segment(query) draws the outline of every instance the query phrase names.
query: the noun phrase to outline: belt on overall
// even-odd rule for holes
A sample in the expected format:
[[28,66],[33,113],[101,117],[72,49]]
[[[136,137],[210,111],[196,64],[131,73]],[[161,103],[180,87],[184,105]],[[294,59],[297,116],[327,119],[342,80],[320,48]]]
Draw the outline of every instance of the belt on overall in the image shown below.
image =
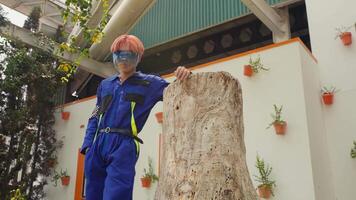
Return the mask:
[[134,139],[140,143],[143,144],[143,140],[138,137],[134,135],[133,135],[131,130],[127,129],[113,128],[107,127],[103,129],[98,130],[100,131],[98,132],[105,133],[110,133],[119,134],[123,135],[128,136]]

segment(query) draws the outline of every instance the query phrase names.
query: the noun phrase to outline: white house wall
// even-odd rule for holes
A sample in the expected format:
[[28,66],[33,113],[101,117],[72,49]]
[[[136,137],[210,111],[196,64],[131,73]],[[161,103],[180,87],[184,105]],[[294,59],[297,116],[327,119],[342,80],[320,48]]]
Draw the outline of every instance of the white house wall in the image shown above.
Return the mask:
[[304,96],[306,103],[306,107],[305,108],[307,116],[310,148],[314,182],[315,194],[317,200],[331,199],[335,200],[334,183],[332,170],[330,164],[330,154],[328,150],[325,124],[325,120],[323,114],[323,106],[320,94],[320,87],[319,70],[315,65],[311,56],[307,53],[303,47],[300,47],[300,53],[302,60],[302,71],[304,91]]
[[[322,107],[318,89],[319,85],[316,63],[297,39],[284,44],[261,49],[256,51],[211,63],[204,67],[194,69],[194,73],[206,71],[227,71],[239,80],[242,86],[245,133],[245,141],[247,152],[247,164],[251,175],[258,173],[254,166],[257,152],[268,163],[273,167],[272,178],[276,180],[277,186],[274,199],[305,200],[333,199],[333,189],[332,180],[325,176],[331,171],[326,166],[325,170],[317,171],[321,166],[315,159],[324,152],[326,156],[318,159],[328,166],[328,156],[326,150],[326,138],[322,137],[325,129],[321,111]],[[63,148],[59,152],[59,164],[56,169],[67,168],[71,177],[71,184],[67,187],[59,186],[55,188],[51,185],[47,187],[48,198],[52,200],[73,199],[76,176],[77,158],[77,153],[84,137],[87,120],[95,104],[95,98],[63,107],[65,111],[71,111],[70,121],[62,121],[58,112],[55,127],[58,137],[65,136]],[[163,110],[161,101],[153,109],[144,128],[140,134],[145,143],[141,148],[140,158],[136,167],[136,175],[134,193],[134,200],[152,200],[154,195],[155,185],[150,189],[143,189],[140,185],[140,178],[143,173],[143,168],[147,166],[147,156],[152,157],[156,171],[158,167],[159,134],[161,133],[161,126],[156,121],[154,114]],[[270,115],[273,111],[273,104],[283,105],[283,117],[288,123],[288,128],[285,136],[277,136],[272,129],[265,129],[271,121]],[[250,56],[254,59],[260,56],[262,61],[270,70],[249,78],[242,75],[243,66],[248,62]],[[339,161],[351,166],[352,161],[347,156]],[[342,115],[342,111],[338,112],[331,112],[326,115]],[[317,141],[314,136],[314,132],[321,137],[322,141]],[[352,183],[344,186],[352,191]],[[304,68],[312,68],[312,74]],[[320,195],[322,191],[327,192],[325,196]],[[302,76],[308,72],[308,79]],[[166,79],[171,81],[175,79],[171,77]],[[310,123],[316,120],[315,125]],[[343,178],[338,176],[335,180]],[[304,95],[309,95],[308,99]],[[79,127],[84,124],[84,128]]]
[[[350,185],[356,186],[356,160],[350,158],[350,152],[353,140],[356,140],[356,107],[355,103],[356,97],[356,48],[355,33],[356,13],[354,9],[356,6],[356,1],[352,0],[324,1],[326,0],[305,0],[307,11],[312,50],[318,61],[318,66],[320,73],[320,77],[321,85],[334,85],[340,90],[335,96],[334,105],[327,107],[323,107],[323,112],[327,136],[328,152],[329,150],[332,169],[333,179],[329,178],[328,180],[333,182],[335,186],[336,199],[341,200],[348,200],[355,199],[356,195],[355,187],[350,187]],[[336,32],[334,29],[342,26],[350,27],[350,31],[353,36],[353,43],[349,46],[343,46],[339,38],[335,39]]]

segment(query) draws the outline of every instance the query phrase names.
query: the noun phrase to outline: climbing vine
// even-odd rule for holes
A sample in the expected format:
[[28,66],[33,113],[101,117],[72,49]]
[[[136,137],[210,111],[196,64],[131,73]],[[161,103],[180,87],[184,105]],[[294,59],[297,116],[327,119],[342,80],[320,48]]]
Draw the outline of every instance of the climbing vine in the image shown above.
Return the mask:
[[86,46],[90,46],[96,43],[100,43],[104,35],[103,30],[108,22],[109,18],[109,0],[103,0],[101,1],[103,12],[101,17],[100,24],[96,27],[92,28],[88,26],[88,22],[92,16],[92,10],[93,2],[97,2],[99,0],[65,0],[66,9],[62,12],[62,17],[65,23],[69,21],[73,23],[78,25],[82,29],[84,38],[87,44],[84,49],[80,47],[75,45],[76,41],[78,40],[77,36],[70,36],[66,42],[62,42],[59,47],[59,53],[67,52],[73,54],[79,53],[78,58],[72,63],[61,61],[58,67],[59,70],[66,73],[66,77],[62,77],[62,81],[68,82],[69,78],[74,74],[82,59],[89,56],[89,48]]

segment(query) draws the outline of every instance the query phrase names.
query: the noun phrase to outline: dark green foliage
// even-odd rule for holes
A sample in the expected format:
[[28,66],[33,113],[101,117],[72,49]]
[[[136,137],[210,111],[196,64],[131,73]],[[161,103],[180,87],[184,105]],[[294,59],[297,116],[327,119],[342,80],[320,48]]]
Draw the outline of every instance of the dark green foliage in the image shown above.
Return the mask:
[[41,8],[39,7],[35,7],[30,14],[29,18],[25,20],[24,25],[23,27],[27,29],[32,31],[33,32],[37,32],[37,31],[39,27],[39,20],[41,16]]
[[0,168],[0,199],[9,199],[10,191],[16,189],[20,189],[26,197],[26,199],[40,199],[44,196],[43,187],[47,183],[45,177],[51,175],[51,170],[47,164],[47,160],[54,156],[56,150],[60,145],[55,136],[55,132],[52,127],[54,123],[54,108],[53,97],[60,83],[58,72],[55,69],[54,65],[56,61],[48,54],[36,49],[31,49],[8,40],[4,40],[0,45],[0,54],[5,58],[0,63]]

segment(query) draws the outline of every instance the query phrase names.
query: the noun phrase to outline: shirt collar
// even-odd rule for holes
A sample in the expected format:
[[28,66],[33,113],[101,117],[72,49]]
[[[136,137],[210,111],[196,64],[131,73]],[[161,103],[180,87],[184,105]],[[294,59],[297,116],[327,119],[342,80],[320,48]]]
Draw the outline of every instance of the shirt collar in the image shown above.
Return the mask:
[[[111,82],[112,81],[118,80],[119,76],[119,73],[116,73],[116,74],[108,78]],[[142,73],[139,71],[135,72],[132,76],[129,77],[130,80],[132,77],[139,77]]]

